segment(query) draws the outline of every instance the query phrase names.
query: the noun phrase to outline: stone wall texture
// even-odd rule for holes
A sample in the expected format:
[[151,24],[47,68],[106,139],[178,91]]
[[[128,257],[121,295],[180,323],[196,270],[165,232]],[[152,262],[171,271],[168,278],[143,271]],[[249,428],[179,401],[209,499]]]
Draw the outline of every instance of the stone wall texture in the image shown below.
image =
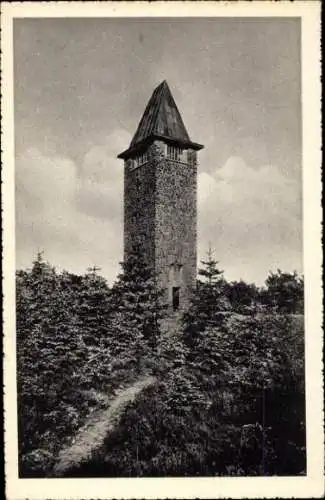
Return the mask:
[[196,152],[191,150],[185,152],[186,163],[171,160],[166,157],[166,145],[160,141],[156,141],[149,147],[148,154],[149,162],[131,171],[125,164],[124,203],[124,239],[125,259],[134,244],[140,245],[147,261],[155,270],[158,276],[158,283],[165,291],[165,299],[172,305],[172,286],[180,287],[180,309],[186,309],[192,289],[195,285],[196,278],[197,240],[197,171]]
[[155,267],[155,165],[151,162],[130,171],[126,161],[124,176],[124,260],[127,259],[128,254],[139,247],[149,265],[154,269]]

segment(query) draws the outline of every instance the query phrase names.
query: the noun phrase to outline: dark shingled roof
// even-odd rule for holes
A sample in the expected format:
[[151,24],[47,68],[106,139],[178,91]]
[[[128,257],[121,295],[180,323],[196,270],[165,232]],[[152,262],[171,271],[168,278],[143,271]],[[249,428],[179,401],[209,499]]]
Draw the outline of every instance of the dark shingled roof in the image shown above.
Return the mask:
[[146,107],[134,136],[128,149],[122,152],[118,157],[125,158],[140,150],[155,139],[163,139],[169,142],[198,150],[204,147],[199,144],[191,142],[176,104],[166,81],[163,81],[154,91]]

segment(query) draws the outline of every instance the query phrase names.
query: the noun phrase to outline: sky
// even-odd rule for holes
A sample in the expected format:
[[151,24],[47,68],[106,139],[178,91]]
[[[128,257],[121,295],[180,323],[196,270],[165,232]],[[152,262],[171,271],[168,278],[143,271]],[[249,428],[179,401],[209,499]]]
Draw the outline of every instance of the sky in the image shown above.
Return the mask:
[[58,18],[54,19],[15,19],[14,25],[15,180],[16,184],[16,264],[18,269],[30,267],[37,251],[44,250],[44,258],[59,269],[83,274],[88,267],[96,265],[111,284],[115,280],[123,254],[123,162],[115,157],[128,146],[154,88],[166,78],[191,139],[206,146],[199,154],[198,185],[198,259],[204,258],[210,245],[227,279],[263,283],[269,272],[278,269],[302,272],[301,129],[300,24],[298,18],[181,18],[114,18]]

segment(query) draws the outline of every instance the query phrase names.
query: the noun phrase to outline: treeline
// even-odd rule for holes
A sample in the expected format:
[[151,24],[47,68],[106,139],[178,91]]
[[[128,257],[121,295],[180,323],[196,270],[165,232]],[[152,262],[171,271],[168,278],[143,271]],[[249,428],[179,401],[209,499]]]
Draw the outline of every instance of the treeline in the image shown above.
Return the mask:
[[72,440],[77,430],[100,409],[106,407],[117,389],[132,383],[144,374],[155,374],[158,382],[143,393],[125,412],[121,422],[92,459],[70,471],[69,475],[102,476],[226,475],[295,474],[305,472],[304,383],[303,280],[294,273],[269,274],[263,289],[241,282],[227,283],[210,252],[199,273],[199,280],[189,311],[185,314],[178,332],[162,336],[161,323],[167,311],[161,292],[157,290],[155,277],[139,255],[134,255],[124,264],[115,284],[111,287],[91,268],[83,277],[67,272],[58,273],[39,253],[31,269],[17,272],[17,353],[20,474],[24,477],[44,477],[51,476],[59,451]]
[[272,308],[276,312],[291,314],[304,314],[304,282],[303,277],[298,275],[297,272],[289,273],[283,272],[278,269],[275,273],[271,272],[265,282],[264,286],[258,287],[254,284],[248,284],[242,280],[225,283],[225,293],[231,305],[231,309],[243,314],[251,312],[251,308],[257,307],[257,308],[270,310]]

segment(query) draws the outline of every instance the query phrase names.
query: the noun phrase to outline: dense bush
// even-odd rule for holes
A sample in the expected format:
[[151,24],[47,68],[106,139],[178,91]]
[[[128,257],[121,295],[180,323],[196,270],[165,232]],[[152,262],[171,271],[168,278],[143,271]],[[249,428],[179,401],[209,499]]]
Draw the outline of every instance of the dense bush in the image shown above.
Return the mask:
[[225,290],[225,294],[230,302],[232,310],[239,313],[244,314],[251,313],[252,308],[256,307],[259,300],[259,293],[258,289],[255,284],[248,284],[241,280],[239,281],[234,281],[226,284]]
[[[17,273],[17,356],[20,471],[24,475],[48,472],[48,467],[42,467],[42,456],[55,456],[67,439],[71,439],[76,431],[85,421],[93,411],[107,405],[107,397],[122,385],[133,381],[152,367],[154,358],[152,338],[159,333],[153,327],[152,314],[160,316],[161,306],[157,305],[154,313],[150,314],[150,305],[156,298],[148,271],[140,261],[138,268],[137,287],[134,294],[132,279],[128,279],[129,269],[123,270],[116,285],[110,290],[104,279],[98,276],[94,270],[89,270],[85,276],[78,276],[65,272],[58,274],[39,254],[31,270]],[[150,293],[140,296],[138,289],[147,287]],[[146,314],[141,326],[141,312],[137,315],[134,308],[138,311],[145,310]],[[50,458],[43,462],[51,464]],[[152,336],[148,326],[152,325]],[[136,304],[132,298],[137,297]]]
[[189,310],[184,317],[181,330],[161,336],[160,323],[166,308],[152,272],[136,253],[122,267],[122,271],[112,288],[91,268],[83,277],[66,272],[59,273],[38,255],[31,270],[17,272],[17,347],[20,475],[33,477],[50,475],[60,450],[71,442],[78,429],[98,411],[107,407],[115,390],[133,383],[142,375],[155,373],[157,384],[144,390],[122,415],[121,419],[89,462],[67,473],[76,476],[137,476],[298,474],[305,471],[304,358],[303,316],[297,314],[301,309],[303,282],[296,274],[283,276],[281,272],[269,277],[263,290],[241,282],[227,283],[210,252],[199,273],[199,282]]
[[[223,328],[209,327],[202,335],[196,345],[195,352],[186,348],[183,363],[168,362],[165,373],[156,386],[149,389],[125,412],[119,426],[111,433],[95,458],[77,470],[70,470],[71,476],[126,476],[261,475],[278,475],[297,474],[305,471],[305,443],[303,369],[302,357],[303,349],[302,324],[293,328],[292,322],[284,316],[248,318],[244,317],[229,320]],[[173,339],[175,343],[175,354],[179,349],[177,339]]]
[[297,314],[303,314],[304,310],[304,283],[303,278],[298,276],[297,272],[290,273],[286,273],[278,269],[276,273],[270,273],[265,282],[265,287],[260,290],[260,302],[265,305],[270,307],[271,306],[279,312]]

